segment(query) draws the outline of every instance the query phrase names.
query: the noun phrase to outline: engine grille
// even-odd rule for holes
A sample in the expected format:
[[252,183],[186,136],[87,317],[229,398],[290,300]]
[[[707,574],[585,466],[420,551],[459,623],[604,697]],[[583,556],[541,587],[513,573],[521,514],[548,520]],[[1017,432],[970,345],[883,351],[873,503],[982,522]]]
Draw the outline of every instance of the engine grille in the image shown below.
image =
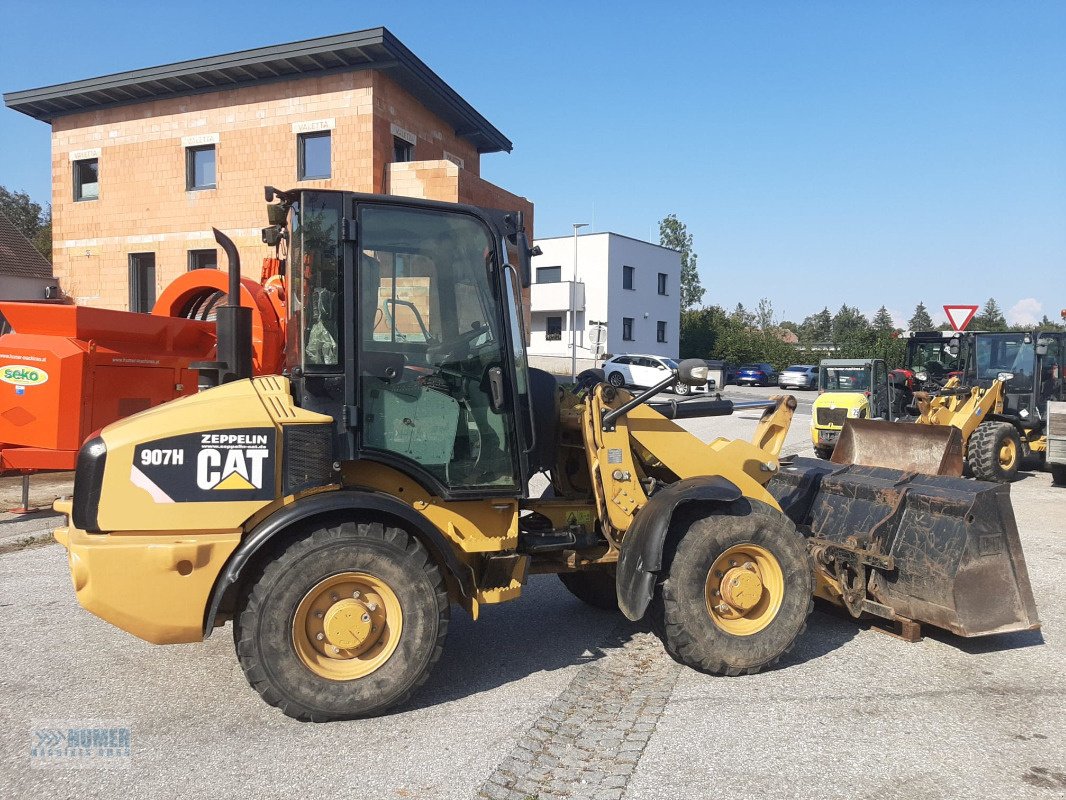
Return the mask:
[[332,444],[332,424],[310,424],[308,425],[285,425],[283,444],[283,490],[286,495],[331,483],[333,457]]
[[832,409],[821,407],[817,409],[816,417],[818,425],[825,426],[831,425],[838,427],[842,427],[847,417],[848,410],[844,408]]

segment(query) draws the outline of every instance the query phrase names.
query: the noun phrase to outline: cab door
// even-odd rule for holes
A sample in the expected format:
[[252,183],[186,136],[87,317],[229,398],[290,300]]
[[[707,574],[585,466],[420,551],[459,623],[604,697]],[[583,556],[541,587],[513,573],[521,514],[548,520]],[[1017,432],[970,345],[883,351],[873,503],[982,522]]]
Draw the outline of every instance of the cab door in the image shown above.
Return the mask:
[[885,361],[878,359],[873,361],[871,367],[870,412],[871,418],[878,418],[888,420],[892,420],[891,407],[891,389],[888,379],[887,366]]
[[519,406],[516,370],[507,306],[508,300],[497,239],[487,221],[467,211],[355,201],[353,214],[356,226],[352,307],[355,339],[354,392],[358,415],[357,446],[359,457],[389,464],[415,478],[444,498],[522,495],[522,447],[515,420]]

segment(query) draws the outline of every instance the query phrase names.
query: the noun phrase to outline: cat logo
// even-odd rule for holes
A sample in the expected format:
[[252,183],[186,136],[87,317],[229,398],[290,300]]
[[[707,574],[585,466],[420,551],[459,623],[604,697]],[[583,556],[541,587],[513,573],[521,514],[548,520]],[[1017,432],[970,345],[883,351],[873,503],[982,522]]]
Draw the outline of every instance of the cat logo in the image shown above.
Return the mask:
[[231,449],[227,450],[209,449],[201,450],[197,458],[197,486],[203,490],[254,490],[263,488],[263,466],[269,452],[264,447],[255,449]]
[[271,428],[244,428],[183,435],[147,442],[137,446],[131,472],[131,482],[148,493],[156,503],[256,501],[269,501],[275,497],[275,430]]

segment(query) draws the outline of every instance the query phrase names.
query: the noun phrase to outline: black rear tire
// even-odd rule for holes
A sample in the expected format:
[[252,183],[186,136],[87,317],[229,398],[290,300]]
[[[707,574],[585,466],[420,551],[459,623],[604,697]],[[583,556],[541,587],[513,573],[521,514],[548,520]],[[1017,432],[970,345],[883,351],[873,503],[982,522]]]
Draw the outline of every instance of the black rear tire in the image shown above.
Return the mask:
[[626,384],[623,375],[618,372],[612,372],[608,377],[608,381],[613,387],[620,388]]
[[574,572],[558,573],[558,577],[570,593],[588,605],[607,611],[619,611],[615,574],[601,569],[591,569]]
[[[442,574],[419,541],[401,529],[376,523],[345,522],[334,527],[323,527],[288,545],[245,588],[233,627],[238,658],[248,680],[266,701],[294,719],[319,722],[377,715],[406,700],[425,680],[441,655],[449,621],[449,605]],[[312,670],[297,651],[295,617],[314,589],[330,578],[346,572],[370,576],[388,586],[396,598],[402,617],[396,625],[396,648],[370,673],[353,679],[332,679]]]
[[[664,564],[665,579],[657,588],[651,610],[653,628],[659,633],[669,653],[677,660],[700,671],[729,676],[754,673],[773,664],[791,648],[804,629],[813,605],[813,566],[803,538],[784,514],[758,500],[742,499],[730,505],[717,507],[705,516],[693,518],[667,542],[677,542]],[[782,580],[779,591],[775,590],[777,609],[772,613],[767,612],[765,626],[750,633],[732,633],[711,616],[708,577],[718,559],[737,548],[754,547],[770,554],[779,567]]]
[[[975,479],[1002,483],[1009,483],[1016,479],[1023,453],[1019,433],[1010,423],[993,421],[980,424],[970,437],[967,447],[967,463]],[[1009,459],[1002,455],[1008,451],[1013,453],[1013,457]]]

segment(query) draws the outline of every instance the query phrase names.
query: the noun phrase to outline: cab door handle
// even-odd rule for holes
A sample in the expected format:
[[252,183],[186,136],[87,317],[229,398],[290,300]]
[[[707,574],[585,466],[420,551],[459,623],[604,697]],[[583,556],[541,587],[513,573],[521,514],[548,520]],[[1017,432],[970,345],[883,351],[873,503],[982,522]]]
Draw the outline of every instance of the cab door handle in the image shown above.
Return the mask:
[[503,373],[501,368],[497,366],[489,368],[488,373],[488,379],[491,396],[491,402],[493,410],[498,412],[502,410],[504,402],[504,388]]

